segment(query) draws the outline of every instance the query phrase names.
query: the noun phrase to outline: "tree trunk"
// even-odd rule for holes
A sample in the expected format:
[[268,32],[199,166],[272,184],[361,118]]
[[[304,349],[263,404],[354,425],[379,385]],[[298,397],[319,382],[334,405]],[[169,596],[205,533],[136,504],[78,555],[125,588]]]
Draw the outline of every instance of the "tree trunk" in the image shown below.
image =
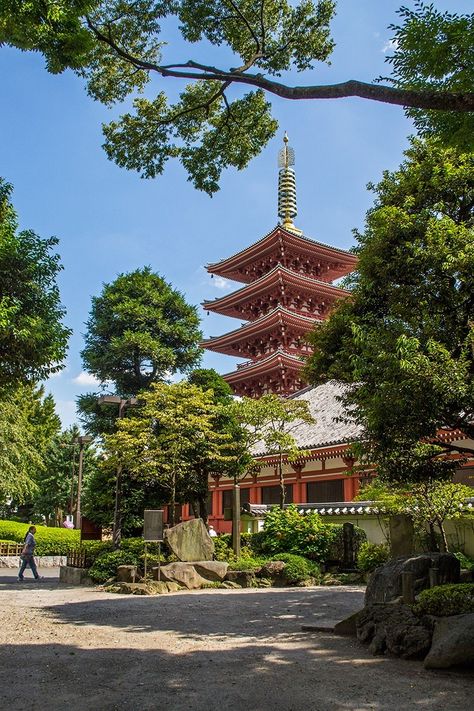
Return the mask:
[[208,519],[207,500],[207,496],[203,496],[201,493],[198,497],[199,509],[200,516],[207,528]]
[[190,503],[191,507],[193,512],[194,518],[199,518],[199,512],[198,505],[196,500],[192,500]]
[[430,520],[429,525],[430,546],[430,550],[434,552],[438,552],[438,544],[435,531],[434,525]]
[[285,482],[283,474],[283,454],[281,448],[279,448],[279,453],[278,470],[279,474],[280,492],[280,508],[283,509],[285,504],[286,493],[285,488]]
[[438,519],[437,524],[441,534],[442,544],[441,548],[442,548],[441,552],[448,552],[449,549],[446,534],[442,520]]

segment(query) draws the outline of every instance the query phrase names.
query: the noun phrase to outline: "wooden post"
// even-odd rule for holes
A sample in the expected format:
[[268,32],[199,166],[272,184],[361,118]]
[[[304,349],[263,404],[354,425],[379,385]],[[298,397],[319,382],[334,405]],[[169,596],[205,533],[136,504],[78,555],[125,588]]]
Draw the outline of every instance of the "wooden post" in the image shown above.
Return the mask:
[[435,567],[429,569],[429,574],[430,588],[434,587],[439,585],[439,568]]
[[233,551],[236,557],[240,558],[240,488],[239,484],[235,483],[233,489],[232,523],[232,541]]

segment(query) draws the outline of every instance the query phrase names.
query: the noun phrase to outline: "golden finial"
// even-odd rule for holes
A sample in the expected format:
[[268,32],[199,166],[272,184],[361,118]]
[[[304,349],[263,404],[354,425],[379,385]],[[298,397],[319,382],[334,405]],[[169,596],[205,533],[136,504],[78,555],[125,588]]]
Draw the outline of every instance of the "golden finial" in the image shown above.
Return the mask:
[[293,219],[297,214],[296,187],[296,180],[294,168],[295,160],[294,150],[288,144],[289,140],[286,131],[283,138],[284,147],[279,151],[278,160],[279,169],[278,190],[278,214],[282,221],[283,227],[291,230],[295,232],[302,233],[293,225]]

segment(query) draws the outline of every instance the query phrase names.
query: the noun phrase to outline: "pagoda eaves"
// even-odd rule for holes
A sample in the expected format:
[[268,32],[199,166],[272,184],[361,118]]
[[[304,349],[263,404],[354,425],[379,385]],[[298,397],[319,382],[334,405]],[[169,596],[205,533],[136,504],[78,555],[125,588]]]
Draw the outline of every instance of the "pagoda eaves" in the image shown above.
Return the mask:
[[286,267],[324,281],[331,281],[346,275],[353,270],[357,262],[357,257],[350,252],[321,243],[278,225],[272,231],[249,247],[230,257],[215,263],[207,265],[206,269],[209,273],[245,283],[250,283],[274,268],[278,263]]
[[295,312],[318,319],[324,318],[335,301],[349,294],[347,290],[293,271],[279,264],[269,272],[258,279],[231,293],[208,302],[203,302],[202,306],[206,310],[237,318],[252,321],[271,311],[280,305],[286,308],[290,308]]
[[236,370],[222,376],[231,386],[236,394],[241,396],[254,397],[270,392],[285,396],[295,393],[303,387],[304,383],[300,376],[300,372],[304,364],[301,358],[289,354],[280,348],[267,357],[256,361],[251,361],[238,366]]
[[309,346],[305,345],[305,336],[315,323],[314,317],[304,316],[279,306],[255,321],[245,324],[229,333],[203,341],[200,345],[204,348],[236,357],[250,357],[254,359],[267,356],[273,352],[274,344],[283,344],[287,352],[297,356],[311,352]]

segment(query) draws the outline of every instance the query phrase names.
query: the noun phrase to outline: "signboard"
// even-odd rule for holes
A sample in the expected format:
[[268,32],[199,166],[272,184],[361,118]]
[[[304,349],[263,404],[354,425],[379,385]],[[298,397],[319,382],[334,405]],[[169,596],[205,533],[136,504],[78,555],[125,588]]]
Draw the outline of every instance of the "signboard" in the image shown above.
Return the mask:
[[144,529],[143,538],[145,542],[163,542],[163,510],[144,510]]

